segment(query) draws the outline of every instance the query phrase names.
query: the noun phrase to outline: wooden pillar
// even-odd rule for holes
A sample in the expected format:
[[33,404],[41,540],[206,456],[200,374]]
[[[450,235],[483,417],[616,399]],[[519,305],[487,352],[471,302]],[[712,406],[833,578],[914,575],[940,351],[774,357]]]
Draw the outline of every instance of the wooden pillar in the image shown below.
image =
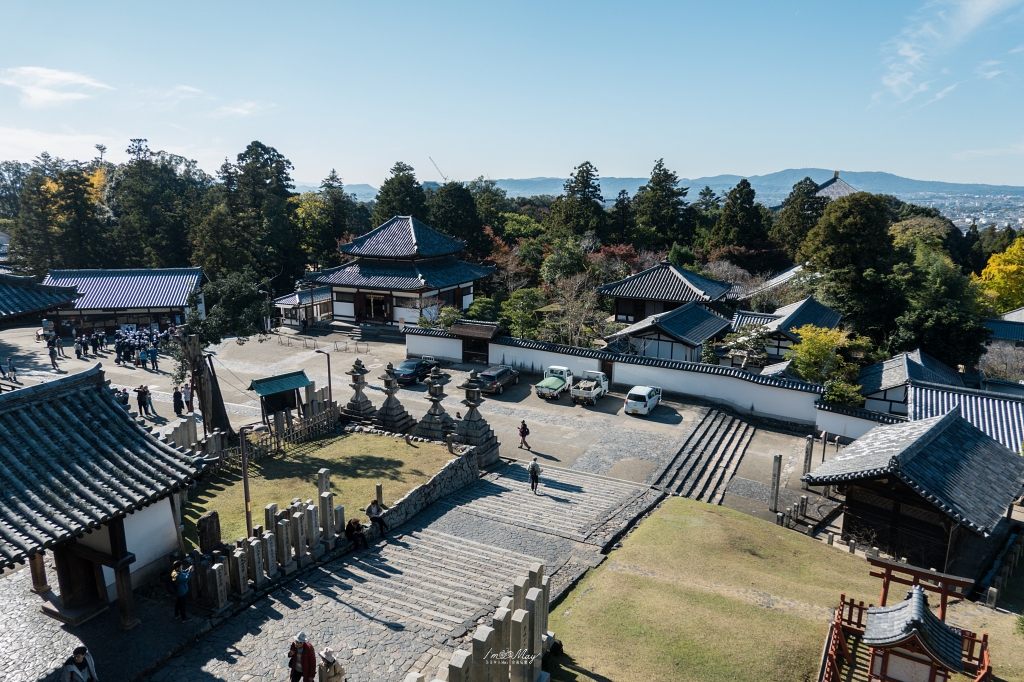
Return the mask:
[[[120,619],[120,627],[125,630],[133,628],[140,623],[135,613],[130,568],[130,564],[126,563],[114,569],[116,589]],[[123,517],[112,520],[108,525],[111,550],[111,554],[115,561],[119,562],[129,554],[127,549]]]
[[48,584],[45,571],[44,556],[44,552],[39,552],[34,554],[30,555],[29,560],[33,586],[30,590],[37,594],[43,594],[49,592],[51,588]]

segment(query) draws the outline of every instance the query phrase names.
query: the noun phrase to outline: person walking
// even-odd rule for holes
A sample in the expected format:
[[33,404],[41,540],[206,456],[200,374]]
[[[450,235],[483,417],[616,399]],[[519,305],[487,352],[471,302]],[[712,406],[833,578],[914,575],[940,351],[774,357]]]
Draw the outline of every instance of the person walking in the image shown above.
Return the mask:
[[192,401],[192,388],[191,383],[188,383],[183,386],[182,396],[185,403],[189,412],[193,412]]
[[153,371],[158,371],[158,348],[155,342],[154,343],[149,350],[149,356]]
[[74,649],[72,656],[65,661],[62,671],[61,682],[98,682],[94,661],[86,646],[82,645]]
[[331,648],[327,647],[320,655],[322,661],[319,669],[318,682],[343,682],[345,674],[344,667],[337,661]]
[[530,478],[530,486],[535,495],[538,494],[540,467],[535,456],[527,468]]
[[180,386],[175,386],[172,398],[174,411],[176,415],[180,417],[184,411],[184,403]]
[[59,370],[59,367],[57,363],[57,350],[55,345],[51,345],[48,350],[50,360],[52,366],[54,370]]
[[55,343],[58,353],[61,358],[65,358],[67,357],[64,351],[64,343],[63,339],[60,335],[56,335],[56,343]]
[[368,549],[368,543],[364,534],[361,522],[357,517],[352,517],[345,526],[344,533],[347,540],[353,544],[357,551],[361,542],[363,549]]
[[298,633],[290,647],[288,655],[290,674],[290,682],[312,682],[317,671],[316,655],[312,644],[308,642],[306,633],[303,631]]
[[176,599],[174,617],[180,615],[182,623],[188,620],[186,614],[187,597],[189,589],[189,581],[192,576],[193,566],[184,566],[184,562],[180,560],[176,560],[173,565],[173,569],[171,575],[171,580],[174,585],[176,594]]
[[519,435],[520,439],[519,449],[525,448],[529,450],[533,450],[527,442],[526,438],[530,433],[530,431],[525,421],[526,420],[522,420],[518,430]]
[[10,381],[14,383],[18,383],[15,366],[14,367],[12,358],[7,358],[7,377]]
[[371,522],[377,526],[380,532],[382,538],[383,538],[388,529],[382,517],[383,510],[376,500],[371,500],[371,502],[366,508],[366,512]]
[[144,386],[146,393],[146,403],[148,411],[151,416],[158,416],[153,405],[152,396],[152,392],[148,386]]

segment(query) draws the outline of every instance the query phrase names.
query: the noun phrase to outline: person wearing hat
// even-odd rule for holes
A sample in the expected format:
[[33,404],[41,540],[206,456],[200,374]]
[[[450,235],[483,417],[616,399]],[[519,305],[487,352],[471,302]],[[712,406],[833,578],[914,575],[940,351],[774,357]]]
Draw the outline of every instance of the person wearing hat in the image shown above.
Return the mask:
[[308,642],[306,633],[303,631],[298,633],[290,648],[288,655],[291,673],[290,678],[291,682],[312,682],[317,672],[317,666],[316,655],[312,644]]
[[532,461],[527,467],[530,478],[530,486],[535,495],[538,494],[540,467],[535,456]]
[[96,673],[94,661],[86,646],[79,646],[73,650],[73,655],[66,660],[62,672],[61,682],[98,682],[98,677]]
[[343,682],[345,673],[343,666],[336,660],[333,650],[328,646],[320,655],[322,661],[319,667],[318,678],[318,682]]

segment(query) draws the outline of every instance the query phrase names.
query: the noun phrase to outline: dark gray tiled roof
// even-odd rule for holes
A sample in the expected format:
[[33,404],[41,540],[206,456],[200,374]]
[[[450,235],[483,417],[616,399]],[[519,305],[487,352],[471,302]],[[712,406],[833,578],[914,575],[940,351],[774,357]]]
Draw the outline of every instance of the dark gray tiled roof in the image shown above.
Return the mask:
[[149,435],[114,398],[98,365],[85,372],[0,395],[0,566],[23,562],[30,555],[151,504],[188,485],[202,465],[190,463],[185,455]]
[[45,278],[44,284],[62,286],[76,286],[82,295],[75,303],[74,308],[78,310],[97,309],[112,309],[153,308],[164,307],[179,308],[186,307],[189,295],[200,285],[203,275],[201,268],[129,269],[51,270]]
[[408,259],[451,255],[457,253],[465,248],[465,242],[452,238],[437,231],[411,216],[395,216],[380,226],[346,244],[342,244],[338,247],[341,252],[355,256]]
[[[274,299],[274,305],[281,307],[290,307],[310,305],[310,289],[299,289],[301,290]],[[331,300],[331,287],[317,287],[312,290],[313,295],[312,299],[314,303],[321,303]]]
[[947,515],[977,533],[989,533],[999,522],[1024,485],[1024,458],[994,440],[964,419],[954,410],[945,415],[898,424],[878,426],[801,479],[816,485],[866,479],[889,475],[895,476]]
[[826,403],[821,401],[815,403],[816,409],[823,411],[843,414],[884,424],[895,424],[904,423],[909,420],[905,417],[893,414],[878,412],[861,408],[854,408]]
[[402,331],[406,334],[410,334],[418,336],[426,336],[455,339],[457,338],[444,329],[440,328],[426,328],[407,324]]
[[856,193],[858,191],[840,178],[837,171],[834,177],[819,185],[817,189],[816,196],[828,198],[834,200],[838,198]]
[[1024,306],[1007,312],[999,316],[1002,320],[1014,322],[1024,322]]
[[899,354],[887,360],[863,368],[858,377],[857,382],[861,387],[861,395],[868,395],[906,384],[911,380],[915,380],[961,387],[964,385],[960,373],[918,349],[914,351]]
[[1014,321],[1003,319],[985,319],[985,324],[992,332],[990,338],[1017,342],[1024,341],[1024,321]]
[[645,334],[660,331],[665,333],[692,347],[700,346],[704,341],[717,335],[729,327],[730,322],[695,303],[691,302],[671,311],[648,317],[608,337],[609,341],[627,336],[641,336]]
[[758,313],[747,311],[737,311],[732,322],[733,332],[747,324],[761,324],[773,331],[780,331],[795,342],[800,339],[791,331],[807,324],[830,329],[835,328],[841,320],[841,315],[837,312],[819,302],[812,296],[803,300],[778,309],[773,313]]
[[868,609],[862,643],[872,647],[892,647],[914,639],[938,662],[951,671],[962,672],[963,635],[957,630],[943,622],[929,609],[927,597],[922,587],[914,585],[909,592],[905,600],[898,604],[884,607],[874,606]]
[[788,370],[792,363],[792,360],[784,360],[784,361],[765,366],[760,373],[762,376],[777,376],[788,375]]
[[598,289],[599,293],[615,297],[678,302],[703,301],[714,301],[722,299],[731,290],[731,285],[707,278],[667,262],[663,262],[658,265],[619,281],[606,284]]
[[944,414],[951,410],[958,409],[961,416],[990,437],[1015,452],[1021,452],[1024,441],[1024,399],[1007,394],[912,381],[908,390],[908,415],[912,420],[926,419]]
[[421,261],[392,261],[368,259],[361,259],[318,273],[311,273],[308,278],[319,283],[371,289],[410,291],[439,288],[470,282],[489,276],[494,267],[463,262],[450,257]]
[[70,305],[78,295],[75,287],[60,287],[38,284],[33,277],[22,277],[6,274],[0,274],[0,321],[7,321],[22,316]]

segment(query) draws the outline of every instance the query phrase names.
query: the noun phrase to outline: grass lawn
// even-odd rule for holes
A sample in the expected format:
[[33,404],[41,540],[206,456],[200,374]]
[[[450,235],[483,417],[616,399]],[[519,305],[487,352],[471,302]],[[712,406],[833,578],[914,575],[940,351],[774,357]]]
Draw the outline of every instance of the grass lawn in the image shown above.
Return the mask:
[[[383,483],[384,506],[390,506],[414,487],[426,482],[452,458],[445,446],[425,443],[410,443],[381,436],[351,433],[289,447],[286,453],[251,463],[249,467],[250,492],[254,525],[264,524],[263,508],[268,504],[276,503],[282,508],[297,497],[305,500],[317,497],[317,470],[327,467],[331,472],[332,490],[335,494],[335,504],[345,505],[346,519],[358,514],[366,521],[360,510],[375,496],[375,484]],[[196,520],[207,511],[216,510],[219,515],[223,541],[230,543],[246,534],[244,496],[240,470],[234,469],[206,478],[190,494],[190,503],[184,510],[186,542],[198,547]]]
[[[815,679],[828,624],[841,592],[869,604],[877,601],[882,582],[869,576],[865,560],[735,511],[681,498],[669,498],[656,513],[644,521],[602,565],[589,573],[551,613],[550,628],[563,643],[565,654],[547,665],[555,681],[620,680],[723,682],[737,680],[796,682]],[[1024,669],[1024,639],[1014,633],[1014,618],[985,609],[985,628],[969,623],[962,626],[990,632],[996,671],[1001,680],[1021,680]],[[950,621],[958,625],[956,605],[950,610]],[[964,614],[983,607],[964,604]]]

